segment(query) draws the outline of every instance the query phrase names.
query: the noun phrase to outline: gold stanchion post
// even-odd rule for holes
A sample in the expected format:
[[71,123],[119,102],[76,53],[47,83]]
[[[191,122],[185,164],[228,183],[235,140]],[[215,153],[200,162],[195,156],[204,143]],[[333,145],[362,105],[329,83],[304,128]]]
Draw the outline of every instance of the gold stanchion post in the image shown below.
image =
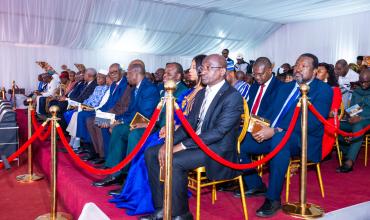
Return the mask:
[[[16,177],[16,180],[21,183],[30,183],[43,179],[43,175],[34,173],[33,171],[32,154],[32,144],[30,144],[30,145],[28,148],[28,172],[27,174],[23,174]],[[32,98],[28,98],[27,100],[28,104],[28,139],[30,139],[32,135],[32,112],[33,108],[32,103]]]
[[301,103],[301,110],[302,114],[301,119],[301,136],[302,134],[301,141],[302,148],[301,157],[301,174],[300,183],[301,181],[300,190],[300,201],[295,203],[288,203],[283,206],[283,211],[287,214],[295,217],[304,219],[309,218],[315,218],[320,217],[324,214],[324,210],[320,207],[318,205],[307,203],[306,195],[307,179],[307,137],[308,115],[308,99],[307,94],[309,90],[309,86],[305,84],[301,84],[300,89],[302,94]]
[[52,106],[48,109],[52,115],[51,122],[51,156],[51,176],[50,180],[51,184],[51,212],[49,213],[44,214],[36,218],[36,220],[70,220],[73,218],[69,214],[61,212],[57,212],[57,164],[56,143],[56,127],[60,125],[58,123],[57,112],[59,111],[59,107],[57,106]]
[[16,87],[14,79],[12,82],[12,96],[13,108],[15,111],[16,107],[16,102],[15,91]]
[[2,100],[6,100],[6,94],[5,87],[2,87],[1,92],[1,96]]
[[172,170],[173,148],[173,144],[174,122],[174,100],[175,100],[173,95],[176,89],[176,83],[172,80],[166,82],[164,86],[166,91],[165,99],[166,103],[166,114],[165,147],[165,151],[166,155],[165,160],[165,170],[164,193],[164,215],[163,220],[172,220],[172,212],[171,208],[172,204]]

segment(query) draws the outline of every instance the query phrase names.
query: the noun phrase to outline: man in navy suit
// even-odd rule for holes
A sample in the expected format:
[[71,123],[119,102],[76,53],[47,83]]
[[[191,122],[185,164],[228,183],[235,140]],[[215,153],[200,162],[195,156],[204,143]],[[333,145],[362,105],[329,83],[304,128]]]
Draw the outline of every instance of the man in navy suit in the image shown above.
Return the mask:
[[[248,104],[251,114],[259,116],[268,120],[273,121],[277,114],[276,109],[280,109],[283,102],[277,103],[278,105],[271,109],[271,104],[279,94],[283,100],[285,98],[290,94],[278,93],[280,86],[285,84],[272,75],[272,62],[266,57],[259,57],[255,62],[253,66],[253,76],[256,82],[251,86],[248,98]],[[270,142],[259,143],[253,139],[251,133],[247,133],[245,138],[241,145],[240,159],[241,163],[250,163],[252,154],[260,154],[267,153],[261,145],[268,145]],[[245,183],[249,187],[245,192],[246,196],[250,196],[259,195],[265,193],[266,187],[261,180],[256,174],[256,170],[252,169],[247,171],[243,178]],[[238,189],[234,192],[234,196],[240,197],[240,190]]]
[[[109,68],[109,75],[113,81],[109,91],[110,93],[109,97],[106,103],[100,108],[98,110],[115,114],[121,114],[127,111],[130,99],[131,89],[127,82],[127,78],[123,75],[123,71],[119,63],[113,63]],[[97,164],[104,163],[104,158],[109,145],[110,135],[109,128],[101,127],[95,124],[95,111],[93,114],[85,120],[86,125],[93,147],[91,146],[89,154],[85,159],[90,160],[93,164]],[[79,151],[83,153],[83,150]]]
[[[275,109],[275,105],[283,100],[278,98],[272,103],[271,108],[278,111],[277,119],[273,121],[271,127],[264,126],[261,130],[251,134],[256,141],[262,143],[268,141],[271,143],[261,146],[265,152],[270,152],[280,143],[286,132],[290,123],[297,103],[298,103],[300,94],[299,89],[299,85],[306,84],[310,86],[308,95],[312,104],[316,107],[322,116],[327,117],[329,113],[332,100],[332,89],[326,84],[315,78],[319,61],[315,55],[306,53],[301,55],[296,62],[294,70],[294,75],[295,81],[283,86],[279,89],[279,93],[290,93],[281,109]],[[299,116],[293,132],[290,138],[284,147],[270,162],[270,166],[269,185],[265,197],[265,202],[256,212],[257,216],[264,217],[269,217],[275,214],[281,208],[280,198],[285,176],[291,156],[296,156],[300,155],[301,147],[301,120]],[[308,152],[307,150],[308,160],[315,162],[319,162],[321,158],[321,144],[324,128],[321,122],[309,111],[308,118]]]
[[[135,137],[142,135],[146,128],[131,129],[129,125],[137,112],[149,119],[159,101],[159,93],[155,85],[145,78],[145,67],[140,64],[132,64],[129,66],[127,78],[129,84],[135,87],[131,93],[130,105],[127,111],[120,115],[116,115],[116,122],[113,128],[108,151],[108,155],[106,155],[105,167],[113,167],[119,163],[122,159],[130,153],[137,144],[137,140]],[[93,185],[98,187],[111,185],[123,181],[122,174],[129,169],[126,166],[123,171],[118,172],[105,178],[101,181],[94,182]]]

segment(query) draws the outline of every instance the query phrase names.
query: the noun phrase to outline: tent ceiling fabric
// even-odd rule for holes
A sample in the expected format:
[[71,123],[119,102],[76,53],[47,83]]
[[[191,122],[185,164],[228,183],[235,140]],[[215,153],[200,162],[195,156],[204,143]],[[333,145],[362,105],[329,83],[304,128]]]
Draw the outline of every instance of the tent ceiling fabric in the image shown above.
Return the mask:
[[123,51],[161,55],[191,56],[201,53],[219,52],[222,48],[228,48],[234,52],[247,50],[256,46],[262,42],[286,22],[300,21],[360,12],[370,10],[370,1],[353,0],[349,1],[339,0],[320,1],[316,0],[278,1],[269,0],[261,1],[247,1],[189,0],[185,1],[175,0],[48,0],[0,0],[0,41],[13,44],[40,46],[56,46],[77,49],[115,49]]
[[222,0],[156,0],[154,1],[165,3],[186,6],[195,9],[207,10],[221,13],[238,15],[243,17],[259,19],[277,23],[288,23],[320,19],[358,13],[370,10],[370,0],[234,0],[230,1]]

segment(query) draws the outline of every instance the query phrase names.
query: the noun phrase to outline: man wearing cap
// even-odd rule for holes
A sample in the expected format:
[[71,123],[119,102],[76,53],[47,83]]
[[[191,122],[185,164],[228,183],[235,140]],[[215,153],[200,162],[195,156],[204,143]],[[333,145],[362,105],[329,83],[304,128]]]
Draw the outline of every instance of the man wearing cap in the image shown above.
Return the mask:
[[244,62],[244,58],[242,54],[238,54],[237,58],[236,56],[237,62],[235,65],[235,70],[238,71],[244,71],[242,72],[247,73],[247,68],[248,70],[249,62],[248,64],[245,60]]

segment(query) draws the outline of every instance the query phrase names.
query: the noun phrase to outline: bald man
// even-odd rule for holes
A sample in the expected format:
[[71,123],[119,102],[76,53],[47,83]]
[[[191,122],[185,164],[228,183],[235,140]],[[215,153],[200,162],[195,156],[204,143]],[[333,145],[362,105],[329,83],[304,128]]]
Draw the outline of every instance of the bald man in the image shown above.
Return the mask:
[[[365,127],[370,124],[370,69],[365,69],[360,73],[359,82],[358,81],[359,87],[353,91],[350,106],[358,105],[362,107],[363,111],[349,118],[348,122],[346,121],[340,124],[342,129],[354,132],[361,130]],[[353,171],[353,166],[358,154],[362,144],[362,140],[363,136],[352,138],[350,146],[348,143],[344,142],[340,145],[342,150],[344,154],[345,161],[342,166],[337,168],[337,172],[347,173]]]
[[350,83],[353,82],[357,82],[359,79],[359,74],[349,68],[349,66],[346,60],[342,59],[336,62],[334,72],[335,70],[335,73],[338,78],[338,83],[340,87],[342,94],[342,98],[345,108],[348,108],[351,95],[350,88],[351,87]]
[[[192,127],[207,146],[222,157],[230,161],[237,162],[237,156],[236,147],[240,120],[240,116],[243,111],[243,104],[241,94],[225,81],[226,67],[226,63],[225,58],[217,54],[213,54],[205,58],[202,64],[201,81],[207,87],[199,91],[196,96],[192,110],[188,116],[188,120]],[[224,166],[214,161],[203,152],[187,133],[183,127],[179,127],[174,133],[173,162],[172,215],[174,219],[194,219],[189,210],[187,190],[188,177],[188,172],[198,167],[205,166],[207,175],[212,180],[230,179],[238,175],[235,171]],[[160,166],[164,166],[164,144],[159,146],[148,148],[145,153],[145,159],[148,170],[149,181],[153,198],[155,211],[152,215],[143,216],[139,219],[163,219],[163,186],[159,179],[159,174]]]

